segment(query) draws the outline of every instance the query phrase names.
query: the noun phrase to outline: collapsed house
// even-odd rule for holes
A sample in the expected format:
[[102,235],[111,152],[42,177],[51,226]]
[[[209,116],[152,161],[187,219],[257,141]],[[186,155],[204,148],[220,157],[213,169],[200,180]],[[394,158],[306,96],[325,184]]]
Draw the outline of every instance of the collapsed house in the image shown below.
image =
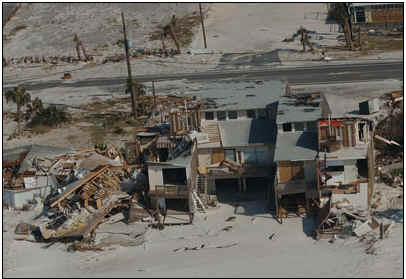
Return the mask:
[[322,115],[317,125],[318,133],[318,146],[319,152],[317,160],[317,187],[319,191],[320,207],[319,215],[329,207],[329,218],[318,218],[315,231],[318,237],[334,233],[343,227],[345,221],[342,217],[342,213],[363,220],[370,210],[372,195],[374,190],[375,174],[374,134],[376,124],[385,112],[382,108],[382,100],[378,98],[367,98],[354,95],[351,99],[344,94],[323,94],[321,103]]
[[2,159],[3,169],[3,204],[10,207],[21,209],[30,202],[36,203],[45,198],[52,190],[64,185],[70,178],[72,169],[70,165],[66,164],[58,168],[56,164],[58,156],[69,154],[75,154],[76,151],[69,149],[50,146],[37,145],[33,144],[19,147],[7,150],[4,150]]

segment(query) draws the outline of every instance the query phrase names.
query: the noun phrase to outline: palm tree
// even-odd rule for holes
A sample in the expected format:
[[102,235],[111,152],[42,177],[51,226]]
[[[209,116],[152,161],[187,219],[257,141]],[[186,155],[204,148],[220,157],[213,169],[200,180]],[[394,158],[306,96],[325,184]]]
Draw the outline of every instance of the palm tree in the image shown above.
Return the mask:
[[36,97],[31,103],[27,105],[27,111],[26,113],[27,117],[25,118],[29,119],[33,119],[37,114],[39,112],[42,110],[43,110],[43,105],[41,99],[38,98],[40,97]]
[[173,15],[169,24],[165,25],[162,29],[162,34],[164,38],[166,38],[168,34],[169,35],[173,41],[177,49],[178,54],[182,53],[181,52],[180,48],[180,44],[175,32],[175,29],[177,20],[175,15]]
[[7,104],[10,100],[11,101],[17,105],[17,114],[18,130],[18,134],[21,134],[21,119],[22,114],[21,109],[31,101],[31,97],[29,93],[22,87],[16,87],[12,90],[10,90],[6,91],[5,96]]

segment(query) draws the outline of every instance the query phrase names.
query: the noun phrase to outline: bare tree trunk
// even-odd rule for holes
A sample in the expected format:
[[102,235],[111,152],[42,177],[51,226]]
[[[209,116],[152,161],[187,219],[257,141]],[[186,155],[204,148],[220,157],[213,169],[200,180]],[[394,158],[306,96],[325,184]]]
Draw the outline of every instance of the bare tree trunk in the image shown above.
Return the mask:
[[83,43],[81,41],[79,42],[81,49],[82,49],[85,60],[86,63],[88,61],[88,57],[85,50]]
[[17,128],[17,134],[20,135],[21,135],[21,105],[18,105],[17,103],[17,125],[18,123]]
[[171,22],[169,25],[169,33],[176,46],[178,53],[179,54],[181,53],[180,46],[179,42],[176,36],[173,25]]
[[165,40],[164,42],[165,38],[162,33],[161,38],[162,48],[165,53],[166,50]]
[[350,29],[348,21],[348,19],[349,18],[345,17],[344,22],[344,29],[345,37],[347,45],[347,47],[351,50],[353,50],[353,46],[352,41]]
[[83,60],[81,59],[80,50],[80,49],[78,41],[76,44],[76,50],[79,61]]

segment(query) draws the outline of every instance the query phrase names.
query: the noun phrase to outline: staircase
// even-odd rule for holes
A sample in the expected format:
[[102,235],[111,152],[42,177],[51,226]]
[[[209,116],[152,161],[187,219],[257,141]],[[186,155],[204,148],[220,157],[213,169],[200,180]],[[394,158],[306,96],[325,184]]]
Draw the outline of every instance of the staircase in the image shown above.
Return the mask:
[[209,124],[205,125],[207,126],[201,127],[202,132],[206,133],[208,134],[209,142],[220,142],[221,136],[220,138],[220,133],[218,125],[218,123],[213,123]]
[[193,191],[192,194],[193,201],[193,205],[196,211],[198,211],[202,213],[206,213],[206,208],[195,191]]
[[208,180],[206,175],[202,175],[198,174],[197,177],[197,186],[195,190],[199,193],[205,193],[205,189],[207,189],[208,184]]

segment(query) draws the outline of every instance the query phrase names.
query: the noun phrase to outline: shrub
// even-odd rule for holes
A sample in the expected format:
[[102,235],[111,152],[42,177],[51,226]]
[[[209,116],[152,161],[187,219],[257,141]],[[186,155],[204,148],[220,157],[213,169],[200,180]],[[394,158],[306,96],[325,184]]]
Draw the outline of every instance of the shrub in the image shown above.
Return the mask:
[[32,127],[32,132],[36,134],[43,134],[48,133],[51,129],[51,127],[41,124],[39,124]]
[[47,126],[52,127],[56,127],[71,120],[71,115],[62,108],[58,108],[55,106],[48,106],[50,107],[40,109],[39,111],[28,125],[29,127],[33,127],[41,124]]

